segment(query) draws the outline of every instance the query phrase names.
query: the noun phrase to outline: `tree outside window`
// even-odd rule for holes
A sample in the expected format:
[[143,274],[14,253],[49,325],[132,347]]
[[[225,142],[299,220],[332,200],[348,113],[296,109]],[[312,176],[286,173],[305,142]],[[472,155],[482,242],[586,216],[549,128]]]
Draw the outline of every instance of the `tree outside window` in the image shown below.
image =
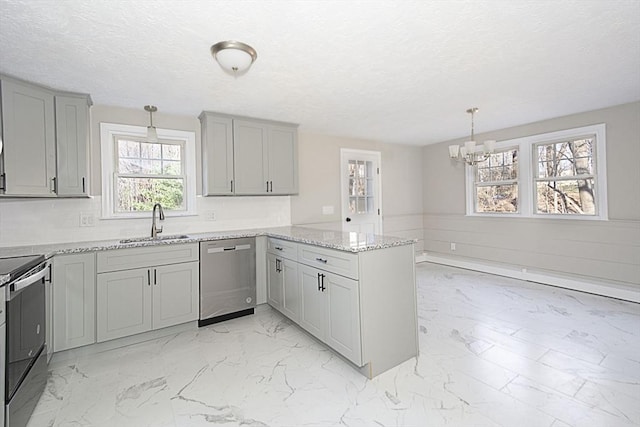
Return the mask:
[[559,214],[596,215],[594,163],[594,136],[566,141],[550,143],[537,144],[534,150],[537,157],[537,164],[535,181],[536,205],[536,213],[545,214]]
[[130,137],[116,136],[115,150],[116,172],[114,191],[115,208],[117,212],[152,211],[154,203],[159,203],[167,210],[185,210],[184,186],[185,181],[183,160],[184,156],[184,143],[177,141],[160,141],[156,143],[148,143],[143,140]]

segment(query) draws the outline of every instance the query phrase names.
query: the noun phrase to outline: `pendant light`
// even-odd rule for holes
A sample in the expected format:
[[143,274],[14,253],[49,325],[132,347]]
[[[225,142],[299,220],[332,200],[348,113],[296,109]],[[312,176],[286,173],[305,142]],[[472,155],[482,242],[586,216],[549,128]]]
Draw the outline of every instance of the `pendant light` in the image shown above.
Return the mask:
[[158,139],[156,127],[153,124],[153,113],[157,111],[157,106],[149,105],[144,106],[145,111],[149,112],[150,118],[150,124],[147,128],[147,142],[155,143],[158,142]]

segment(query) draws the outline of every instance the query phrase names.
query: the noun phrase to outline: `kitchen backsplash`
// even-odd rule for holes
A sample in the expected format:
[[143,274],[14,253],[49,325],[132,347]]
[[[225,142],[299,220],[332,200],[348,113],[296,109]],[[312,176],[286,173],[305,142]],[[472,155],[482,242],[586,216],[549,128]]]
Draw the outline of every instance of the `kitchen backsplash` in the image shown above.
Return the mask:
[[[118,239],[130,237],[145,237],[151,234],[151,214],[142,219],[100,219],[101,211],[101,197],[86,199],[0,199],[0,247],[67,242],[74,242]],[[282,226],[291,224],[290,196],[272,196],[268,197],[197,197],[197,216],[168,217],[159,224],[164,228],[163,235]],[[85,222],[93,222],[94,226],[81,226],[81,215]]]

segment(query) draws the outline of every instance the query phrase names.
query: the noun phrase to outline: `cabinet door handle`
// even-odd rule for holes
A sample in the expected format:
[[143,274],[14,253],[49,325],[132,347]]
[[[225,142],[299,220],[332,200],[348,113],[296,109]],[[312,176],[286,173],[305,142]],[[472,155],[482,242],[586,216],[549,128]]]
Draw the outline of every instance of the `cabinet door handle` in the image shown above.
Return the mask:
[[233,180],[231,180],[230,183],[230,188],[232,194],[234,190]]
[[0,173],[0,178],[2,181],[2,187],[1,185],[0,190],[6,191],[6,173],[2,173],[1,175]]
[[269,181],[266,181],[266,191],[268,194],[269,190]]
[[51,179],[51,183],[50,190],[52,193],[56,193],[57,189],[56,181],[56,177],[52,177]]
[[316,261],[321,262],[325,264],[329,261],[327,259],[323,259],[323,258],[318,257],[314,259],[316,259]]
[[319,291],[321,291],[321,274],[319,273],[317,273],[318,290]]
[[324,284],[324,280],[325,276],[324,274],[319,275],[321,276],[321,291],[324,292],[326,288],[325,288]]
[[151,284],[150,269],[147,270],[148,276],[148,286],[152,285]]
[[158,270],[154,269],[154,285],[157,285],[157,271]]
[[270,181],[270,192],[273,192],[273,181]]
[[85,183],[85,177],[82,177],[82,193],[85,193],[86,192]]

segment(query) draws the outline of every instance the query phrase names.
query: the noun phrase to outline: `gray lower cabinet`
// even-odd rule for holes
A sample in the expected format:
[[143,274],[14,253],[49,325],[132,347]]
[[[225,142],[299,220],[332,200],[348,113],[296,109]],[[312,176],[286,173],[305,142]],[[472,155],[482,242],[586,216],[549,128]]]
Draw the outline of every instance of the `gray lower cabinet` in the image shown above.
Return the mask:
[[300,315],[299,286],[298,288],[298,266],[296,262],[268,252],[267,257],[267,266],[268,272],[267,276],[268,298],[268,303],[273,307],[279,310],[293,321],[298,322]]
[[153,272],[156,276],[153,289],[152,320],[152,328],[157,329],[191,321],[198,319],[199,311],[199,262],[194,262],[156,267]]
[[298,193],[297,125],[286,123],[231,116],[217,113],[203,112],[199,117],[201,122],[203,175],[203,195],[285,195]]
[[98,253],[96,329],[98,342],[110,340],[196,320],[199,313],[199,268],[197,244],[186,244],[113,250]]
[[282,259],[273,254],[267,253],[267,302],[273,307],[281,311],[283,306],[283,278],[281,268]]
[[360,330],[360,306],[358,281],[305,265],[299,265],[299,281],[301,285],[301,315],[299,324],[310,333],[327,344],[343,356],[358,366],[362,365],[361,337]]
[[97,341],[100,342],[144,332],[152,329],[152,293],[150,277],[151,269],[145,268],[97,274]]
[[[363,374],[371,378],[417,355],[418,347],[414,249],[412,244],[358,252],[344,251],[269,237],[267,245],[266,256],[268,267],[267,281],[269,294],[268,303],[358,367]],[[297,269],[297,279],[294,273]]]
[[95,343],[96,339],[95,330],[95,308],[96,274],[95,252],[65,255],[56,255],[53,260],[53,337],[53,350],[57,352]]
[[5,395],[5,367],[6,359],[5,361],[6,353],[4,343],[6,343],[6,325],[5,318],[6,320],[5,305],[5,288],[0,286],[0,340],[3,344],[2,349],[4,350],[0,352],[0,403],[3,405],[0,409],[0,426],[5,426],[5,413],[4,409]]

